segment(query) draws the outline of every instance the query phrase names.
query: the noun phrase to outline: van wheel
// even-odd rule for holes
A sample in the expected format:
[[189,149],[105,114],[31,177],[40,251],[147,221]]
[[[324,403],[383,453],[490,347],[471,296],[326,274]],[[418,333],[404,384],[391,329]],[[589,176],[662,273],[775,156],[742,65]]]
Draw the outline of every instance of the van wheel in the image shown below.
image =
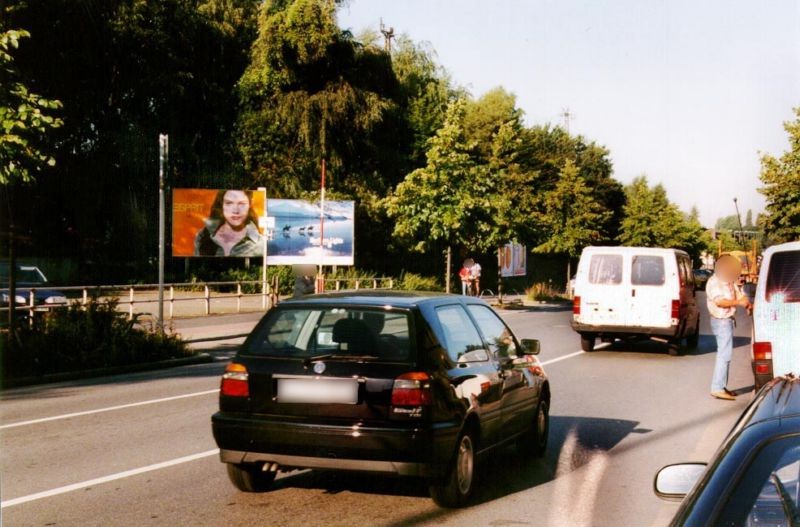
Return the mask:
[[276,471],[271,471],[263,472],[261,465],[245,464],[237,464],[227,463],[227,472],[230,480],[237,489],[243,492],[264,492],[270,489],[276,477]]
[[475,445],[473,432],[467,431],[459,439],[455,454],[455,458],[449,472],[443,484],[430,484],[430,493],[434,502],[441,507],[454,508],[462,507],[468,503],[474,488],[475,470]]
[[679,356],[683,354],[685,350],[685,347],[683,343],[683,339],[679,338],[669,342],[668,347],[668,351],[670,356]]
[[580,334],[581,342],[581,349],[585,352],[589,352],[594,351],[596,336],[589,334]]
[[527,459],[530,457],[536,458],[540,458],[544,456],[547,448],[549,432],[549,405],[547,401],[542,399],[537,407],[533,422],[529,430],[517,439],[516,446],[519,453]]
[[697,349],[699,344],[700,323],[698,319],[694,332],[689,336],[687,338],[687,346],[692,349]]

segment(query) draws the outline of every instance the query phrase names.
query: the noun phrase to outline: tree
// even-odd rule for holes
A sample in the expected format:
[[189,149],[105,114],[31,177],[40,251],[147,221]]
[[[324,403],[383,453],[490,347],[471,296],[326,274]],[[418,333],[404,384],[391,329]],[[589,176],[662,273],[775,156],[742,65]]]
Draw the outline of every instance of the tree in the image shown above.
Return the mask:
[[539,252],[562,254],[567,255],[567,284],[571,277],[571,259],[579,256],[583,248],[600,240],[602,235],[599,229],[607,220],[611,213],[595,200],[574,162],[569,160],[565,163],[554,189],[545,195],[544,206],[543,225],[549,234],[548,238],[535,249]]
[[784,122],[784,127],[789,137],[790,149],[777,158],[769,154],[762,154],[760,179],[764,185],[759,191],[765,196],[767,202],[765,214],[760,218],[760,225],[769,239],[777,243],[800,239],[800,107],[794,109],[796,120]]
[[[43,167],[55,165],[55,160],[45,149],[46,135],[63,124],[61,120],[52,114],[61,107],[60,102],[42,97],[31,91],[22,80],[14,61],[13,51],[18,49],[20,40],[31,35],[25,30],[13,29],[0,32],[0,70],[4,80],[0,87],[0,165],[0,185],[5,203],[2,214],[7,229],[5,235],[8,245],[9,266],[8,285],[8,350],[13,349],[15,338],[15,325],[17,314],[14,310],[16,294],[16,264],[15,239],[17,235],[15,227],[15,186],[32,183]],[[0,16],[6,17],[6,11],[2,10]]]
[[[433,244],[440,243],[446,245],[449,257],[453,246],[459,245],[472,249],[488,249],[495,241],[481,235],[490,223],[496,201],[492,199],[493,179],[487,166],[476,162],[464,136],[463,122],[465,111],[465,102],[462,98],[449,105],[444,124],[431,141],[427,154],[427,165],[408,174],[386,201],[387,212],[395,221],[394,236],[408,243],[414,251],[427,252]],[[446,272],[445,281],[449,286],[450,268]]]

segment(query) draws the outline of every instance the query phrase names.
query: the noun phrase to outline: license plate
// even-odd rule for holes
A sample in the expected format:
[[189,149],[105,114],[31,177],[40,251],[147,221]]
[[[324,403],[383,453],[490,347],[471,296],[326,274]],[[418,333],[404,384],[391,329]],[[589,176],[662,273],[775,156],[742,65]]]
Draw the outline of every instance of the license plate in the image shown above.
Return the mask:
[[318,403],[341,404],[356,404],[358,400],[358,381],[349,379],[278,379],[278,389],[277,398],[280,403]]

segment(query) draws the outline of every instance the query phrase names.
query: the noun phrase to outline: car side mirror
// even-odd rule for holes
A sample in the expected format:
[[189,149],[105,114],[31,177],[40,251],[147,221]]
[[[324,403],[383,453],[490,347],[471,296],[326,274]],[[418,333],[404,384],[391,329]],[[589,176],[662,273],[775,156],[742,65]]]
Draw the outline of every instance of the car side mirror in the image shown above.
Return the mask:
[[521,344],[524,353],[532,355],[538,355],[541,350],[541,345],[539,339],[522,339]]
[[678,501],[684,498],[692,488],[706,469],[706,463],[685,463],[681,464],[675,464],[666,466],[659,470],[655,477],[654,486],[654,492],[661,499]]

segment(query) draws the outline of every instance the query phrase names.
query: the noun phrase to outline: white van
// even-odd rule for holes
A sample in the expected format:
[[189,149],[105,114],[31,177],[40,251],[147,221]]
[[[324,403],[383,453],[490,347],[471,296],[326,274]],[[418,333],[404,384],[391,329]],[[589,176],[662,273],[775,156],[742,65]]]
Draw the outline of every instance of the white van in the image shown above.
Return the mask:
[[686,252],[674,249],[627,247],[588,247],[583,250],[575,280],[572,328],[581,335],[581,348],[585,351],[593,351],[597,337],[609,343],[616,338],[641,337],[652,338],[670,343],[670,354],[677,355],[683,348],[683,338],[690,347],[696,347],[699,335],[699,311],[695,297],[692,261]]
[[756,390],[774,377],[791,373],[800,374],[800,242],[793,242],[770,247],[764,252],[755,295],[753,316],[752,363]]

